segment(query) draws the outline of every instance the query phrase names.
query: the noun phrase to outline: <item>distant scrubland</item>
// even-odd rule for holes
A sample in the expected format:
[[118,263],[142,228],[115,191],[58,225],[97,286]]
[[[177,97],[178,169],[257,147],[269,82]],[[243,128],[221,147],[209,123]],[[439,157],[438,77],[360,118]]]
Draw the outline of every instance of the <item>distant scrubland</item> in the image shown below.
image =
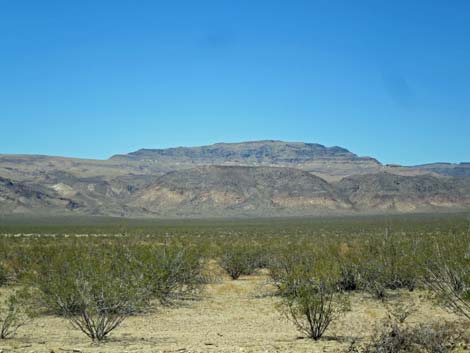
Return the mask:
[[[1,337],[20,340],[33,322],[49,317],[61,318],[69,323],[68,329],[80,332],[91,341],[107,343],[127,320],[148,315],[156,310],[162,310],[157,316],[187,303],[206,300],[208,287],[221,281],[237,281],[255,276],[273,299],[272,311],[284,319],[304,337],[311,339],[311,348],[326,338],[340,341],[343,350],[353,352],[448,352],[468,349],[468,331],[470,320],[470,219],[465,215],[417,215],[404,217],[394,217],[252,220],[132,221],[108,219],[50,221],[46,220],[17,223],[14,219],[3,220],[0,227],[0,282],[2,286]],[[376,323],[376,330],[365,335],[349,331],[347,340],[335,337],[335,323],[354,317],[355,308],[350,300],[359,296],[384,307],[388,319]],[[453,319],[417,323],[409,319],[417,309],[416,295],[423,301],[448,311]]]

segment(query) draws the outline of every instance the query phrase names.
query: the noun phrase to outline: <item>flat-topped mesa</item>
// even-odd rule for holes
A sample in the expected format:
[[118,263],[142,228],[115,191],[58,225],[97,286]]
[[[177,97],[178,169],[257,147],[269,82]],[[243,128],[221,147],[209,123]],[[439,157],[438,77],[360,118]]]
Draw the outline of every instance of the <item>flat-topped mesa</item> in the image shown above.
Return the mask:
[[264,165],[282,165],[303,164],[316,161],[337,160],[367,163],[377,165],[381,165],[378,161],[369,157],[360,157],[346,149],[338,146],[326,147],[323,145],[314,143],[288,142],[268,140],[262,141],[255,141],[236,143],[218,143],[206,146],[190,147],[182,147],[163,149],[143,149],[124,155],[117,155],[110,158],[115,159],[151,160],[168,163],[219,164]]

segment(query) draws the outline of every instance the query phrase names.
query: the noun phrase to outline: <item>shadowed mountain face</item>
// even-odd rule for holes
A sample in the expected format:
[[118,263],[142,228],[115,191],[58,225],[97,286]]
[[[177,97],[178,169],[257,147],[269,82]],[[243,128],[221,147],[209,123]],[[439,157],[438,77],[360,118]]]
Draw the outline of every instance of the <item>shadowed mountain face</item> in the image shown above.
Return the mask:
[[348,202],[341,197],[332,186],[322,179],[306,172],[290,168],[256,167],[214,166],[209,166],[168,173],[161,177],[154,183],[136,194],[132,204],[158,214],[196,214],[219,215],[235,215],[255,213],[259,215],[294,214],[307,214],[324,213],[334,210],[347,210],[351,208]]
[[464,209],[470,207],[470,185],[467,180],[450,178],[439,178],[431,175],[411,176],[403,176],[386,173],[378,173],[369,175],[353,176],[345,178],[337,184],[337,190],[352,203],[357,210],[366,210],[410,212],[420,210],[420,211],[453,208],[460,208]]
[[19,213],[54,215],[61,214],[125,216],[133,217],[150,216],[247,216],[314,215],[345,213],[408,212],[439,210],[460,210],[470,208],[470,177],[466,177],[468,164],[453,165],[444,163],[414,167],[386,166],[369,157],[360,157],[342,147],[327,147],[317,144],[283,142],[279,141],[257,141],[243,143],[219,144],[197,147],[184,147],[156,150],[144,149],[124,155],[117,155],[105,161],[61,157],[14,155],[0,155],[0,215]]
[[34,213],[45,214],[49,211],[56,213],[66,213],[79,206],[72,200],[61,196],[48,188],[35,185],[27,185],[20,182],[16,182],[0,177],[0,214]]

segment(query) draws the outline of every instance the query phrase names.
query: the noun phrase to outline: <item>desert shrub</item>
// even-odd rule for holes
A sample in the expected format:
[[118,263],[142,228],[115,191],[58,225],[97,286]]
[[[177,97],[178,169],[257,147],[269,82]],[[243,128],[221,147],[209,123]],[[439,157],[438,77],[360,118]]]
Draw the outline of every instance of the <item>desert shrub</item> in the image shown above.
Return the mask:
[[456,348],[465,344],[465,333],[463,328],[456,325],[457,324],[444,323],[439,324],[421,324],[415,327],[410,330],[410,334],[414,339],[415,346],[422,347],[421,352],[424,351],[431,353],[439,353],[454,352]]
[[224,247],[223,252],[219,261],[219,265],[227,272],[230,277],[234,280],[238,279],[242,275],[250,275],[254,273],[258,264],[257,260],[256,253],[252,252],[249,246],[242,244],[236,243]]
[[18,329],[26,324],[33,316],[33,312],[29,303],[26,291],[20,290],[16,290],[10,294],[2,301],[0,309],[0,339],[5,339],[14,335]]
[[3,286],[7,284],[8,278],[7,272],[4,265],[1,262],[0,264],[0,286]]
[[0,256],[1,260],[0,265],[0,286],[4,286],[8,284],[8,282],[13,282],[16,277],[15,268],[13,268],[14,260],[18,254],[17,246],[12,246],[12,244],[7,244],[10,246],[6,246],[6,244],[2,244],[0,248]]
[[149,295],[143,283],[142,275],[136,273],[134,259],[127,248],[116,245],[107,244],[106,246],[73,246],[57,251],[49,252],[37,270],[33,280],[41,295],[43,302],[48,309],[67,318],[73,326],[81,331],[93,340],[104,340],[109,333],[117,327],[129,316],[141,310],[147,304]]
[[397,322],[390,321],[385,324],[375,332],[369,342],[360,346],[353,342],[346,352],[351,353],[444,353],[453,352],[463,341],[463,333],[462,329],[446,323],[442,324],[423,324],[412,327],[395,323]]
[[258,241],[253,241],[249,244],[245,244],[246,254],[249,262],[254,269],[265,269],[269,268],[269,266],[271,259],[271,252],[274,250],[271,248],[272,244],[269,244],[268,240],[265,240],[264,244],[262,244]]
[[334,246],[329,246],[328,250],[330,256],[334,257],[338,265],[339,269],[338,287],[343,291],[347,292],[352,291],[359,290],[361,282],[359,266],[363,258],[362,249],[358,248],[357,244],[352,244],[349,242],[343,241],[338,244],[334,244]]
[[428,260],[426,266],[426,272],[424,280],[429,289],[436,295],[440,302],[457,314],[462,316],[470,321],[470,234],[464,235],[453,235],[451,241],[442,242],[438,243],[432,255]]
[[430,323],[415,325],[409,325],[406,321],[416,310],[416,306],[414,300],[400,301],[388,302],[386,305],[388,315],[384,322],[377,328],[368,342],[360,346],[353,342],[347,351],[350,353],[442,353],[453,352],[456,347],[465,343],[465,328],[455,323],[442,322],[438,323]]
[[341,293],[336,290],[335,284],[330,283],[327,279],[321,278],[301,281],[291,292],[291,294],[283,298],[283,303],[285,307],[287,316],[295,325],[299,331],[311,338],[317,340],[322,337],[325,331],[334,320],[347,309],[347,302]]
[[338,281],[338,285],[341,290],[346,291],[354,291],[360,288],[360,282],[359,271],[355,265],[351,264],[343,264],[340,269],[340,276]]
[[3,267],[5,275],[10,283],[15,283],[22,279],[26,275],[31,272],[34,263],[37,256],[35,255],[41,252],[42,246],[38,246],[32,240],[31,243],[20,242],[20,240],[11,241],[6,248],[2,249],[4,251],[3,256]]
[[392,235],[387,232],[384,237],[373,237],[367,240],[363,246],[363,259],[359,264],[358,270],[360,279],[360,287],[365,290],[371,293],[378,299],[384,300],[387,295],[387,291],[405,288],[411,291],[415,289],[419,280],[420,274],[420,269],[415,258],[417,255],[417,246],[409,239]]
[[321,338],[331,323],[348,309],[348,301],[346,296],[338,290],[338,277],[332,264],[325,261],[319,257],[315,258],[311,255],[305,254],[301,256],[297,253],[296,257],[292,254],[284,256],[283,260],[279,260],[276,267],[272,269],[271,276],[277,285],[281,299],[280,307],[282,312],[289,320],[293,322],[297,329],[308,337],[317,340]]
[[293,294],[296,287],[304,278],[309,278],[311,273],[313,272],[313,253],[306,251],[302,251],[296,247],[289,247],[284,249],[274,256],[269,267],[269,274],[271,279],[271,283],[277,288],[278,293],[282,298]]
[[160,246],[147,246],[136,251],[140,266],[136,269],[143,275],[145,284],[152,296],[158,299],[161,303],[166,305],[172,303],[174,299],[188,298],[198,293],[206,280],[204,273],[204,265],[202,257],[197,250],[189,246],[184,246],[177,244],[167,244]]
[[89,283],[89,278],[76,278],[74,288],[76,305],[70,310],[67,302],[57,298],[57,303],[61,308],[65,315],[75,327],[79,329],[93,340],[104,340],[108,334],[117,327],[129,316],[136,312],[136,307],[135,302],[140,297],[133,288],[126,288],[125,280],[113,278],[105,285],[100,285],[98,288],[94,285]]
[[334,271],[339,268],[337,259],[331,256],[329,252],[325,251],[324,245],[315,239],[315,242],[309,239],[305,239],[301,238],[297,239],[293,238],[278,244],[276,248],[272,249],[268,268],[270,277],[273,284],[280,290],[282,296],[286,286],[289,282],[294,280],[298,277],[302,277],[306,273],[313,273],[315,269],[314,262],[317,258],[325,259],[331,257],[331,262],[334,266]]

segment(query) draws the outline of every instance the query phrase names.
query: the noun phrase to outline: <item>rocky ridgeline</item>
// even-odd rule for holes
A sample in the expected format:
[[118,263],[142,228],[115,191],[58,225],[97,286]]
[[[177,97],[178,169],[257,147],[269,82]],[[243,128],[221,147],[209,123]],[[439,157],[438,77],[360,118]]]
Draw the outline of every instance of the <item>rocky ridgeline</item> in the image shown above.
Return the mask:
[[469,209],[470,203],[470,178],[466,177],[470,164],[436,164],[410,168],[395,165],[385,166],[371,157],[361,157],[341,147],[327,147],[317,144],[270,141],[257,141],[242,143],[221,143],[208,146],[161,149],[144,149],[124,155],[117,155],[105,161],[43,156],[0,155],[0,214],[26,214],[51,215],[66,214],[140,217],[257,216],[316,215],[355,213],[444,211]]

